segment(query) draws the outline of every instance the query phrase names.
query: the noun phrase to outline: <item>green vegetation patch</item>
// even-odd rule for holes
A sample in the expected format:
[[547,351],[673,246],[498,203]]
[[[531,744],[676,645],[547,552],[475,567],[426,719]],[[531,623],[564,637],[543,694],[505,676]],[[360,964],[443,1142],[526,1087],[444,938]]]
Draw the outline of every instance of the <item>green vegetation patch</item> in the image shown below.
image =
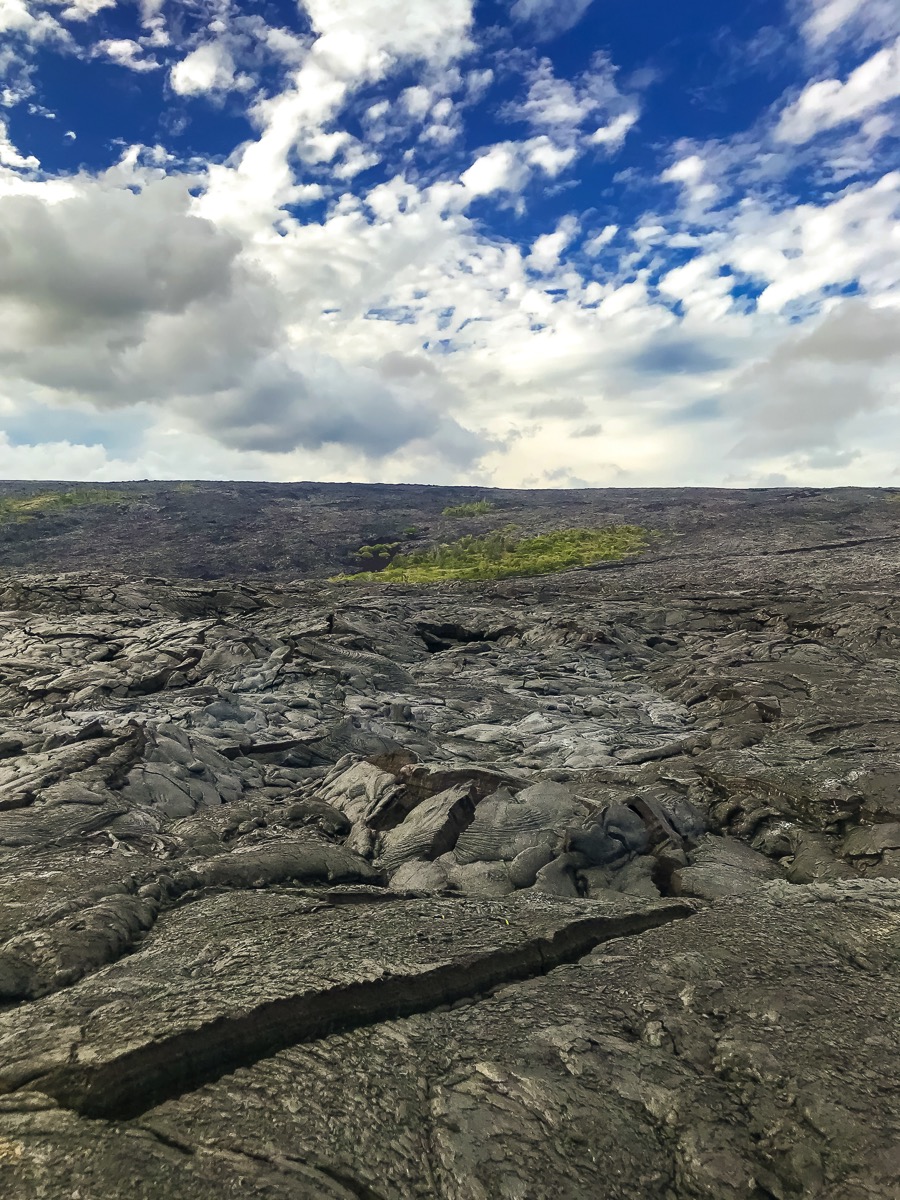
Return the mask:
[[507,526],[481,537],[467,536],[456,542],[410,553],[396,553],[383,569],[333,577],[332,582],[428,583],[455,580],[493,580],[511,577],[542,575],[603,561],[620,559],[643,550],[648,544],[650,535],[647,530],[634,526],[610,526],[605,528],[561,530],[530,538],[520,538],[515,526]]
[[19,522],[28,520],[34,517],[62,512],[74,507],[115,504],[132,502],[138,498],[135,494],[107,488],[85,488],[64,492],[46,492],[18,498],[12,497],[0,498],[0,522]]
[[399,541],[389,543],[379,543],[368,545],[364,545],[354,552],[354,557],[364,562],[381,562],[386,563],[394,557],[400,545]]
[[482,500],[447,507],[443,509],[442,515],[455,518],[479,515],[493,511],[495,506],[490,501]]

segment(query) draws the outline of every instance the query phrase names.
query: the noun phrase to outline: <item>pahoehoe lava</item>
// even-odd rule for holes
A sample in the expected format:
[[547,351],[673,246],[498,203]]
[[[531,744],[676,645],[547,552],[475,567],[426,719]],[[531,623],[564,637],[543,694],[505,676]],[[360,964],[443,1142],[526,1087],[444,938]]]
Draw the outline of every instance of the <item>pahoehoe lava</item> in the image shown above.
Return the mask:
[[134,1118],[157,1105],[299,1042],[425,1011],[469,997],[475,997],[496,986],[541,975],[565,963],[576,961],[607,940],[634,935],[692,914],[689,904],[674,902],[625,916],[589,918],[566,924],[545,938],[528,940],[511,950],[493,950],[411,976],[389,977],[272,1001],[239,1015],[219,1017],[200,1028],[157,1039],[108,1062],[80,1068],[65,1068],[31,1082],[30,1087],[52,1096],[62,1104],[88,1117],[124,1120]]
[[[874,1200],[900,1189],[900,1104],[893,1033],[900,1015],[900,503],[885,490],[489,492],[441,487],[118,484],[116,503],[74,505],[0,530],[0,1190],[10,1200],[178,1198],[182,1200],[395,1200]],[[529,537],[553,529],[627,523],[655,531],[645,553],[551,576],[423,586],[331,583],[361,545],[440,543],[512,522]],[[443,510],[489,494],[493,508],[452,519]],[[40,485],[6,484],[15,497]]]

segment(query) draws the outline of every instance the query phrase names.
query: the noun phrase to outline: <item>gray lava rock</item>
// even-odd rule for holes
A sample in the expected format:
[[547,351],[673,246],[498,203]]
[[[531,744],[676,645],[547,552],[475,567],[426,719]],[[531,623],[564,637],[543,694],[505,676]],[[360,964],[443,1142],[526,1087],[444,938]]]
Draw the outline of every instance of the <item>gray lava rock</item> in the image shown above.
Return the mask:
[[513,796],[506,788],[499,789],[478,805],[473,821],[460,837],[454,853],[461,864],[512,860],[525,849],[561,842],[566,827],[572,819],[585,813],[587,807],[561,784],[539,782]]
[[660,894],[654,878],[657,868],[657,859],[652,856],[641,856],[629,862],[618,869],[606,867],[594,867],[578,870],[579,881],[585,890],[585,894],[591,899],[602,898],[609,892],[615,892],[654,899]]
[[506,863],[502,861],[464,864],[453,864],[447,866],[447,878],[449,886],[456,891],[468,897],[504,897],[515,890]]
[[328,837],[346,837],[352,828],[351,823],[345,815],[331,805],[318,800],[303,800],[291,805],[286,814],[285,819],[288,824],[295,825],[313,826]]
[[[700,1200],[871,1200],[899,1192],[900,1113],[890,1075],[900,992],[900,754],[897,502],[879,489],[499,491],[496,506],[529,535],[568,525],[630,521],[658,531],[647,554],[554,576],[420,587],[340,586],[301,576],[345,570],[356,547],[418,524],[423,545],[477,531],[443,518],[454,489],[198,484],[188,493],[147,483],[122,485],[135,504],[74,507],[46,522],[0,524],[5,572],[0,591],[0,1193],[5,1200],[289,1198],[433,1200]],[[214,515],[234,538],[207,544],[193,533]],[[148,569],[210,575],[190,583],[145,577]],[[7,480],[0,491],[26,496],[31,485]],[[255,580],[212,578],[249,569]]]
[[672,888],[674,894],[714,899],[745,894],[780,876],[778,868],[772,861],[742,842],[706,834],[689,857],[690,865],[673,871]]
[[860,827],[852,831],[844,841],[843,852],[848,858],[853,858],[882,855],[883,851],[900,848],[900,822],[890,822],[867,827]]
[[508,865],[508,873],[510,880],[515,888],[526,888],[532,886],[535,882],[538,872],[549,864],[553,858],[553,852],[548,845],[538,845],[527,848],[516,855]]
[[406,861],[414,859],[432,860],[456,846],[461,833],[470,825],[475,815],[475,804],[470,784],[461,784],[422,802],[400,824],[382,837],[378,865],[390,874]]

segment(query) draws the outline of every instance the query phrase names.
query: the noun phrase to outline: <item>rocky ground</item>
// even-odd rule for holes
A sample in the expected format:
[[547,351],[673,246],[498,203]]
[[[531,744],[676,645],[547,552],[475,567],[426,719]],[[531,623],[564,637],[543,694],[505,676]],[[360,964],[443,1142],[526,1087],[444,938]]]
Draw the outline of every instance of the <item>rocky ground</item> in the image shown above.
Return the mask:
[[[0,592],[0,1192],[12,1200],[221,1200],[584,1200],[870,1200],[900,1196],[900,1110],[896,1042],[900,1003],[900,504],[877,491],[536,493],[497,494],[525,529],[625,520],[661,531],[641,558],[539,579],[431,587],[340,587],[315,578],[258,578],[207,563],[218,582],[157,579],[160,535],[150,522],[146,569],[114,572],[87,509],[59,518],[79,524],[80,572],[44,574],[54,543],[43,526],[6,561]],[[344,547],[392,532],[391,496],[439,524],[449,489],[355,489],[357,509],[341,508]],[[350,503],[343,490],[312,484],[322,508]],[[296,574],[323,575],[345,564],[323,557]]]
[[[674,489],[510,490],[434,486],[295,483],[145,482],[110,484],[116,503],[33,511],[29,520],[16,520],[0,511],[0,573],[105,571],[136,577],[286,581],[299,578],[323,578],[360,568],[354,553],[364,544],[400,542],[405,549],[417,549],[513,523],[527,536],[554,529],[618,523],[646,526],[681,544],[682,551],[726,556],[871,537],[891,537],[897,533],[897,510],[891,506],[900,489],[774,489],[770,490]],[[97,490],[96,484],[0,481],[0,504],[79,489]],[[483,499],[494,505],[488,513],[462,519],[445,515],[445,508]]]

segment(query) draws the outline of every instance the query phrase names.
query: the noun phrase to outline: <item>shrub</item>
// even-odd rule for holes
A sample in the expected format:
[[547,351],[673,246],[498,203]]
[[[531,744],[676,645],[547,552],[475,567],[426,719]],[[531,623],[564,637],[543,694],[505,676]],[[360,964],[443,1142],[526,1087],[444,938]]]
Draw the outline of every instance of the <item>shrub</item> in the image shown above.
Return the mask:
[[354,552],[354,556],[361,559],[372,558],[382,558],[389,557],[399,548],[400,542],[394,542],[390,543],[381,543],[361,546],[358,550]]
[[393,542],[389,543],[380,543],[362,546],[351,556],[357,559],[363,572],[377,571],[389,564],[399,548],[401,542]]
[[334,577],[332,582],[365,582],[426,583],[450,580],[491,580],[517,576],[541,575],[607,560],[620,559],[643,549],[648,545],[649,532],[636,526],[613,526],[597,529],[577,529],[561,530],[526,539],[519,538],[515,526],[510,525],[481,537],[467,536],[451,544],[446,543],[425,550],[408,553],[397,553],[383,570]]
[[491,501],[482,500],[451,506],[444,508],[442,515],[455,518],[478,515],[493,511],[495,506]]

